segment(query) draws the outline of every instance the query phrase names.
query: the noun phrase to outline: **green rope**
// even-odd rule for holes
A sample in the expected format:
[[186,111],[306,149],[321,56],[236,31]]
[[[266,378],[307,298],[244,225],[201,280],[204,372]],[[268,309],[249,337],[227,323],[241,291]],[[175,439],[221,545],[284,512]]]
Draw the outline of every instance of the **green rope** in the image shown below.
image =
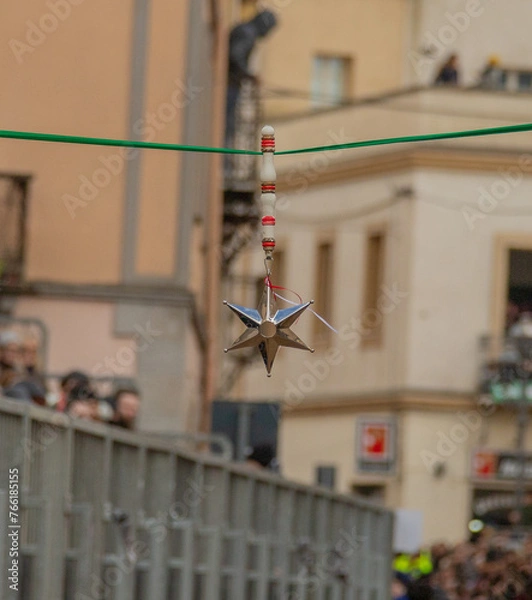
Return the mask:
[[[88,137],[4,130],[0,130],[0,138],[78,144],[106,146],[193,152],[250,155],[260,155],[261,151],[243,150],[238,149],[163,143]],[[473,137],[532,131],[532,124],[523,124],[462,131],[377,139],[339,144],[280,151],[276,152],[277,155],[289,155],[366,147],[384,145]]]
[[291,150],[276,152],[277,155],[283,155],[298,154],[356,148],[373,146],[438,140],[447,139],[473,137],[520,132],[528,131],[532,131],[532,124],[520,124],[515,125],[463,131],[442,133],[378,139],[356,142]]
[[193,146],[178,144],[167,144],[163,143],[113,139],[51,134],[27,132],[4,130],[0,130],[0,138],[38,141],[62,143],[120,147],[129,147],[147,149],[153,149],[177,151],[230,154],[260,155],[261,151],[255,151],[199,146]]

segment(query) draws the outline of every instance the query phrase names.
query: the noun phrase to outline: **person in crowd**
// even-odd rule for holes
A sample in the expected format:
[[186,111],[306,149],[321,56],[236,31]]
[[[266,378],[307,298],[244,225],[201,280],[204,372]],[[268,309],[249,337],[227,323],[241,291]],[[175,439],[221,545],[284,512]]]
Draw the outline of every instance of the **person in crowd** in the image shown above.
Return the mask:
[[509,330],[509,334],[511,337],[515,337],[532,338],[532,312],[522,312],[519,316],[518,320],[511,326]]
[[71,371],[62,378],[60,384],[60,396],[55,408],[60,412],[65,412],[68,405],[72,398],[72,393],[74,389],[76,394],[78,394],[80,389],[86,389],[90,387],[90,381],[88,376],[84,373],[80,371]]
[[46,389],[36,382],[29,379],[22,379],[5,388],[3,392],[4,396],[11,399],[23,401],[37,404],[41,406],[46,406]]
[[503,89],[505,86],[505,75],[500,66],[500,57],[493,55],[489,59],[480,76],[480,87],[488,89]]
[[259,39],[263,38],[268,35],[278,22],[274,13],[268,10],[260,12],[249,21],[237,25],[230,31],[228,55],[228,75],[226,109],[226,130],[225,141],[226,147],[231,147],[234,143],[236,124],[236,110],[242,84],[246,80],[257,80],[256,75],[249,70],[249,58]]
[[46,390],[46,384],[45,379],[40,370],[39,365],[39,342],[34,336],[28,336],[23,340],[21,351],[22,365],[24,372],[24,378],[33,382],[40,386],[44,390]]
[[435,85],[458,85],[460,77],[459,76],[458,56],[455,54],[451,54],[444,64],[441,66],[435,79]]
[[15,331],[5,330],[0,333],[0,388],[4,389],[9,387],[14,384],[20,375],[21,367],[21,338]]
[[68,392],[65,412],[70,416],[74,418],[80,418],[94,421],[107,423],[111,421],[114,415],[113,411],[108,402],[99,398],[93,386],[85,375],[79,372],[74,372],[74,376],[67,379],[67,384]]
[[260,444],[251,449],[247,457],[245,464],[249,467],[256,469],[272,469],[275,457],[275,452],[273,447],[269,444]]
[[409,600],[407,593],[408,586],[410,585],[411,581],[409,576],[399,571],[395,571],[392,580],[392,600]]
[[[510,533],[500,533],[485,527],[480,535],[469,541],[452,547],[437,543],[431,548],[433,571],[430,575],[415,576],[402,574],[401,577],[411,576],[412,582],[406,586],[406,597],[411,600],[532,600],[532,535],[528,535],[520,546],[516,548]],[[404,589],[395,584],[395,590],[400,592]]]
[[80,372],[72,372],[63,378],[62,383],[62,388],[65,393],[64,397],[65,403],[65,411],[70,417],[92,420],[97,420],[97,397],[93,389],[87,376]]
[[111,407],[112,413],[109,423],[123,428],[133,430],[135,426],[140,407],[140,397],[138,389],[132,388],[119,388],[108,401]]

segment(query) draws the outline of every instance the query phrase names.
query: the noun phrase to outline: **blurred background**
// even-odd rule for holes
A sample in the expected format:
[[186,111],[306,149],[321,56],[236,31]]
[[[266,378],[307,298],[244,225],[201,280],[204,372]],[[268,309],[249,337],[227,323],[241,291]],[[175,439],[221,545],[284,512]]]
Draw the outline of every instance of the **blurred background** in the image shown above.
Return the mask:
[[[348,496],[395,517],[406,532],[392,549],[412,554],[437,542],[449,543],[447,558],[460,562],[461,551],[473,562],[473,549],[449,550],[484,531],[496,532],[498,549],[524,548],[532,523],[532,262],[532,133],[525,133],[278,156],[277,241],[271,281],[284,289],[276,302],[315,299],[314,308],[336,331],[308,312],[293,327],[315,354],[281,350],[268,380],[257,349],[222,354],[244,327],[222,304],[222,299],[256,308],[264,289],[263,254],[260,245],[260,162],[255,156],[176,152],[0,139],[0,387],[8,413],[33,405],[104,437],[119,428],[231,463],[254,464],[274,477]],[[532,6],[525,0],[492,1],[466,0],[192,0],[168,1],[34,0],[2,7],[0,71],[5,77],[0,102],[3,129],[45,133],[258,150],[262,125],[274,125],[278,151],[372,139],[513,125],[530,121],[532,101]],[[461,592],[450,574],[448,599],[485,598],[473,585]],[[178,597],[218,598],[201,589]]]

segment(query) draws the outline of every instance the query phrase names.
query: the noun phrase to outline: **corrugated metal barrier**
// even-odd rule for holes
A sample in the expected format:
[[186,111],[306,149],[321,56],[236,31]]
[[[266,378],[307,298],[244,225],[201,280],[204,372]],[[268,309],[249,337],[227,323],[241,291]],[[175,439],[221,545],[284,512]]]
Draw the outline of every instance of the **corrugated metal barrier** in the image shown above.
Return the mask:
[[391,562],[392,512],[318,488],[308,487],[206,455],[189,453],[168,442],[106,426],[77,420],[41,408],[0,400],[0,600],[366,600],[390,600],[389,574]]

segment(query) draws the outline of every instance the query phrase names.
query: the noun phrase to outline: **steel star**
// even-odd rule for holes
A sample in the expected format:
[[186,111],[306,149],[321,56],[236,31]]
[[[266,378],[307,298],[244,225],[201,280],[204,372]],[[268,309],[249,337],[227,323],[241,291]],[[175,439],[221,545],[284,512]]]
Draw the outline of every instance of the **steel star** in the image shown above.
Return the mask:
[[266,286],[259,310],[244,307],[224,301],[227,306],[235,313],[247,327],[246,331],[236,340],[230,348],[224,350],[225,352],[250,347],[258,346],[269,377],[279,347],[283,346],[306,350],[313,352],[315,351],[305,344],[290,328],[298,318],[314,301],[310,301],[290,308],[275,310],[275,301],[270,286]]

